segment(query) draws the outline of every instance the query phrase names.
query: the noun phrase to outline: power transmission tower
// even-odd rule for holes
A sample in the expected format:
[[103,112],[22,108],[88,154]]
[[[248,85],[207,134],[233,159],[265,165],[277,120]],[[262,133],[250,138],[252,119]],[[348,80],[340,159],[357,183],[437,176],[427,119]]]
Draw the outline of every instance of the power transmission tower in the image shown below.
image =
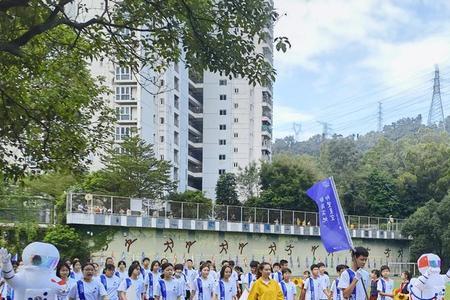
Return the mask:
[[428,126],[430,126],[436,124],[443,129],[445,129],[444,118],[443,106],[442,103],[440,89],[440,78],[438,65],[435,65],[435,72],[433,90],[433,94],[430,108],[428,118]]
[[300,123],[295,123],[294,121],[293,125],[294,137],[296,141],[299,141],[301,130],[302,132],[301,125]]
[[378,132],[381,132],[383,129],[383,121],[382,106],[382,102],[378,102]]
[[323,126],[323,130],[322,132],[323,138],[327,138],[330,134],[331,130],[330,123],[326,122],[323,122],[319,121],[317,122]]

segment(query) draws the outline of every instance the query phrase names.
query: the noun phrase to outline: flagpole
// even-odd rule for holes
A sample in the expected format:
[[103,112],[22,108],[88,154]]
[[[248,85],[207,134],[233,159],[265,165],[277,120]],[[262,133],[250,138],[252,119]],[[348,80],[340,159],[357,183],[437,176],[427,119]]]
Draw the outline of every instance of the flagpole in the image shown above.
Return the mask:
[[[339,212],[344,222],[346,221],[345,218],[341,204],[339,196],[337,192],[337,191],[333,176],[331,176],[330,178],[331,184],[332,182],[333,192],[335,197],[337,201]],[[345,225],[343,226],[348,240],[349,240],[351,244],[351,248],[354,249],[354,247],[352,239],[349,232],[347,224],[343,224]]]

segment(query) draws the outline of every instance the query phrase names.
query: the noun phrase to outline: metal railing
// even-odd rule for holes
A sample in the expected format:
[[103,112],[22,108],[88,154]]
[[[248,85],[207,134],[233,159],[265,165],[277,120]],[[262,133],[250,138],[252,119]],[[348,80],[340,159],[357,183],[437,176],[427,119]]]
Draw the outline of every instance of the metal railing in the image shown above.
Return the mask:
[[32,209],[28,208],[24,209],[12,208],[0,208],[0,223],[24,223],[29,222],[41,224],[54,224],[55,221],[54,210],[49,208],[39,209]]
[[[261,223],[266,224],[284,225],[305,226],[319,226],[318,222],[319,218],[317,212],[298,211],[290,210],[235,206],[182,202],[178,202],[167,200],[154,200],[142,198],[134,198],[76,193],[69,193],[67,197],[67,212],[72,213],[107,214],[137,216],[144,216],[198,220],[215,220],[231,222]],[[391,231],[400,231],[404,220],[400,219],[363,216],[345,215],[345,219],[350,229],[382,230]]]

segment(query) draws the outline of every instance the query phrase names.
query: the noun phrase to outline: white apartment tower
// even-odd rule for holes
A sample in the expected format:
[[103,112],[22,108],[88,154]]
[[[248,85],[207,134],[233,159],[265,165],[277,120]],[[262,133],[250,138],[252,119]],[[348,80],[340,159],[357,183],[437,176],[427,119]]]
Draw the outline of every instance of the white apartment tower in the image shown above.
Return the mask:
[[[91,63],[92,74],[106,77],[106,83],[113,93],[107,96],[111,106],[117,113],[114,140],[118,147],[125,137],[138,134],[146,141],[154,145],[155,156],[170,161],[173,166],[172,179],[178,181],[178,191],[203,190],[208,197],[215,198],[215,187],[220,174],[231,172],[235,173],[253,161],[270,160],[271,156],[272,122],[272,86],[249,85],[247,79],[237,78],[231,79],[206,71],[201,74],[194,74],[188,71],[182,62],[173,64],[162,74],[157,74],[150,70],[144,70],[142,74],[132,74],[130,67],[117,65],[109,61]],[[268,43],[257,44],[257,49],[272,64],[273,50],[273,35],[271,27],[269,34]],[[92,170],[102,168],[99,157],[94,157]]]

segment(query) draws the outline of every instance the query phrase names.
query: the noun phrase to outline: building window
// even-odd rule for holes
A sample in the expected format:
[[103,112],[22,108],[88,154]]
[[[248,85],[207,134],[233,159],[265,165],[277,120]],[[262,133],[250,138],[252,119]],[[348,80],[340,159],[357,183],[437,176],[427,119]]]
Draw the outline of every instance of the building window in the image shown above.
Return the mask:
[[177,145],[179,145],[179,133],[175,131],[174,132],[174,143]]
[[176,95],[174,95],[174,107],[177,109],[179,109],[179,97]]
[[179,164],[179,151],[175,149],[174,152],[174,162],[177,164]]
[[223,110],[219,110],[219,114],[222,115],[226,115],[227,114],[225,109],[221,109]]
[[116,67],[115,72],[115,79],[118,80],[131,80],[131,72],[129,67]]
[[219,145],[226,145],[226,140],[224,139],[219,139]]
[[179,73],[179,63],[178,62],[174,62],[174,70]]
[[237,138],[238,137],[238,133],[234,133],[234,137]]
[[226,170],[225,172],[225,169],[219,169],[218,171],[219,175],[221,175],[225,174]]
[[226,125],[224,124],[220,124],[219,127],[220,130],[226,130]]
[[238,163],[236,162],[234,162],[233,165],[234,167],[238,167]]
[[174,167],[174,180],[178,180],[179,179],[178,176],[178,168]]
[[174,113],[174,125],[177,127],[179,127],[179,115],[176,113]]
[[219,85],[222,86],[226,86],[227,84],[227,80],[219,80]]
[[238,118],[234,118],[234,123],[238,123]]
[[160,124],[164,124],[164,117],[160,117]]
[[227,99],[227,95],[226,94],[222,94],[218,97],[220,97],[220,100],[226,100]]
[[132,131],[131,129],[133,128],[129,127],[125,127],[119,126],[120,127],[116,127],[115,139],[116,141],[120,141],[125,139],[131,136]]
[[160,98],[160,104],[163,105],[164,103],[164,98]]
[[127,106],[122,106],[120,107],[116,107],[116,112],[117,120],[121,121],[122,120],[130,120],[132,119],[131,112],[131,108]]
[[239,89],[237,88],[234,89],[236,95],[237,94],[239,93]]
[[179,80],[175,75],[174,80],[174,89],[178,91],[179,91]]
[[164,136],[160,136],[160,142],[162,142],[163,144],[164,140]]
[[237,153],[238,152],[238,148],[234,148],[234,152]]
[[219,160],[225,160],[226,156],[225,154],[220,154],[219,156]]
[[116,89],[115,99],[119,101],[124,100],[128,100],[132,99],[131,87],[127,86],[117,86]]
[[160,159],[163,160],[164,160],[164,155],[160,155]]
[[234,106],[235,110],[236,109],[239,107],[238,103],[235,103]]

